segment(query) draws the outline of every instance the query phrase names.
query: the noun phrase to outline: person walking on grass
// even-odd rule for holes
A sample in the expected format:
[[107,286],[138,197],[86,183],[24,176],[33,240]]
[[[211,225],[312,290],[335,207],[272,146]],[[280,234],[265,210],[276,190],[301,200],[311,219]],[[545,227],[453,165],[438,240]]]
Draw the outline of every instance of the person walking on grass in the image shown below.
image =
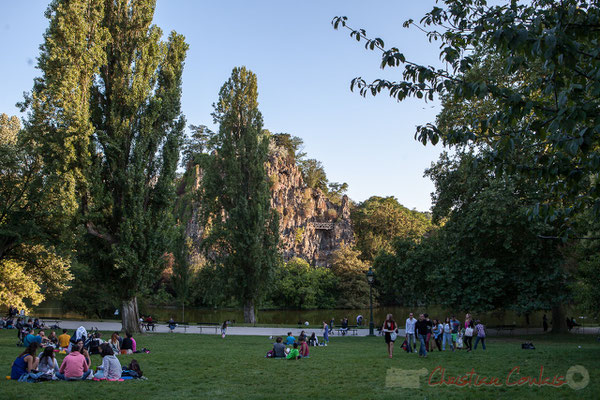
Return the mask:
[[323,330],[324,344],[327,345],[329,340],[329,336],[330,328],[327,324],[327,323],[323,321]]
[[472,349],[472,342],[474,331],[474,326],[473,322],[470,318],[469,321],[469,325],[465,328],[464,341],[465,344],[467,349],[467,352],[470,352]]
[[[439,351],[441,351],[442,350],[441,345],[441,341],[443,334],[443,326],[440,322],[439,320],[435,319],[433,321],[433,327],[432,332],[433,336],[433,340]],[[435,350],[434,349],[433,342],[431,346],[431,351]]]
[[480,320],[477,320],[475,326],[475,331],[477,335],[475,339],[474,350],[478,349],[477,348],[478,343],[481,342],[483,350],[486,350],[485,339],[486,336],[485,327],[481,322]]
[[413,353],[411,352],[416,352],[415,333],[415,325],[417,321],[413,316],[413,313],[410,313],[406,321],[405,329],[406,337],[408,352]]
[[458,335],[460,328],[460,321],[454,316],[452,316],[451,320],[450,320],[452,332],[452,334],[451,335],[455,350],[457,346]]
[[426,345],[426,350],[429,351],[433,351],[433,344],[432,344],[430,339],[432,334],[433,324],[429,317],[427,313],[425,313],[424,316],[425,320],[427,324]]
[[454,351],[454,348],[452,340],[452,329],[449,317],[446,317],[445,322],[443,325],[442,347],[443,352],[444,351],[446,350],[446,343],[448,343],[450,347],[451,350]]
[[228,320],[225,320],[222,325],[221,328],[221,335],[223,339],[226,337],[226,334],[229,322]]
[[389,358],[393,358],[393,351],[394,343],[396,338],[396,334],[397,326],[393,318],[392,314],[387,314],[386,319],[383,324],[382,329],[383,334],[384,333],[385,337],[385,341],[387,345]]
[[419,357],[427,357],[426,341],[428,330],[428,324],[425,318],[424,314],[420,314],[419,319],[415,325],[415,333],[418,339],[420,344],[419,351]]

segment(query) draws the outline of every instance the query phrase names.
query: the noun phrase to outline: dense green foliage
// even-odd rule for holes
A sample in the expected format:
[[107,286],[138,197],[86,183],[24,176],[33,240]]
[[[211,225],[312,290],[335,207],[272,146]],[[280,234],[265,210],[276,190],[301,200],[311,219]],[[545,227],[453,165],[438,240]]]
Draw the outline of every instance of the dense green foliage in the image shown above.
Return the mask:
[[[597,31],[600,27],[600,9],[595,1],[581,0],[538,0],[522,3],[515,1],[490,4],[484,0],[445,0],[422,18],[421,24],[430,39],[440,41],[441,57],[446,66],[438,69],[412,62],[397,48],[385,49],[382,39],[368,39],[364,30],[351,30],[351,36],[358,40],[366,40],[366,48],[382,50],[381,68],[403,66],[402,81],[395,82],[379,79],[369,84],[359,77],[352,82],[363,95],[388,90],[390,95],[399,100],[412,96],[433,100],[435,94],[450,95],[463,101],[487,99],[495,105],[491,112],[473,115],[470,124],[454,125],[449,129],[430,123],[417,129],[416,138],[424,143],[436,143],[441,139],[446,145],[485,144],[491,146],[490,159],[500,168],[516,169],[536,180],[548,197],[530,207],[533,216],[540,215],[559,219],[564,223],[563,232],[569,234],[574,211],[589,208],[596,217],[600,211],[600,182],[597,175],[600,162],[600,123],[598,110],[600,106],[600,61]],[[471,73],[479,61],[493,56],[498,70],[508,77],[522,77],[521,84],[505,85],[497,80],[494,75]],[[513,149],[529,147],[533,155],[513,162]],[[338,17],[333,20],[334,27],[346,26],[346,17]],[[405,26],[415,25],[413,21],[406,21]]]
[[356,247],[361,251],[361,257],[371,262],[380,251],[391,251],[392,243],[395,238],[421,237],[433,228],[429,216],[423,213],[405,208],[393,197],[386,197],[372,196],[357,206],[352,212],[352,219],[357,241]]
[[70,259],[68,249],[70,238],[66,232],[70,226],[70,219],[61,206],[62,196],[54,192],[48,175],[52,169],[44,164],[39,147],[21,127],[18,118],[0,114],[0,305],[13,306],[26,310],[29,304],[38,305],[46,294],[58,295],[66,289],[66,285],[72,277],[69,271]]
[[123,325],[132,330],[138,330],[136,297],[149,287],[163,267],[163,254],[171,247],[174,223],[171,210],[174,199],[174,181],[185,122],[180,110],[181,78],[187,46],[182,36],[172,31],[166,43],[161,40],[162,31],[152,24],[155,5],[154,0],[122,1],[57,1],[51,4],[46,15],[50,22],[41,51],[38,66],[42,73],[23,105],[30,111],[27,130],[41,148],[44,164],[49,167],[48,180],[61,198],[62,204],[82,228],[77,239],[79,260],[86,263],[90,270],[77,277],[74,289],[89,294],[108,295],[122,301]]
[[[360,252],[352,247],[347,246],[343,246],[332,254],[331,270],[337,279],[336,292],[337,308],[366,308],[369,304],[369,286],[366,277],[369,265],[360,259]],[[377,296],[377,291],[373,291],[374,300]]]
[[298,258],[294,258],[276,269],[270,291],[269,300],[275,305],[286,308],[302,309],[321,308],[333,308],[336,304],[336,276],[328,268],[311,266],[305,260]]
[[[5,400],[36,396],[42,391],[47,398],[68,400],[86,398],[96,392],[106,399],[197,398],[239,399],[241,394],[248,399],[280,399],[283,391],[287,398],[335,399],[415,399],[432,398],[455,399],[475,398],[480,399],[596,399],[600,390],[600,344],[590,335],[573,335],[554,337],[540,335],[534,339],[536,351],[521,351],[520,343],[531,340],[531,336],[519,336],[487,338],[487,351],[477,350],[473,352],[433,352],[425,359],[395,349],[393,360],[388,358],[382,337],[330,337],[329,347],[310,347],[310,358],[297,361],[290,361],[264,358],[265,353],[272,348],[272,340],[259,336],[227,336],[224,341],[219,335],[173,334],[163,333],[135,337],[139,346],[151,349],[151,354],[119,355],[119,360],[123,365],[136,358],[148,380],[117,382],[47,382],[36,384],[27,384],[1,379],[0,390]],[[583,365],[589,373],[589,385],[581,390],[574,390],[566,385],[561,388],[529,386],[478,387],[428,386],[428,374],[440,365],[446,369],[446,378],[468,374],[473,369],[478,376],[497,377],[504,381],[512,368],[519,366],[520,370],[512,378],[539,377],[541,365],[544,377],[564,376],[572,365]],[[13,346],[16,339],[13,331],[1,330],[0,335],[0,363],[3,375],[8,375],[11,363],[22,350]],[[418,379],[420,388],[405,388],[393,386],[395,375],[403,370],[419,370],[425,368],[425,374]],[[92,355],[92,367],[102,364],[99,355]],[[582,378],[577,374],[573,379],[578,383]],[[280,334],[284,336],[288,329],[282,329]],[[60,363],[64,355],[57,354]],[[320,330],[314,331],[321,337]]]
[[[394,256],[386,255],[376,259],[375,265],[387,284],[386,294],[392,299],[406,299],[412,290],[419,295],[413,297],[413,302],[421,301],[430,304],[440,304],[467,310],[484,311],[499,309],[512,309],[524,313],[541,309],[549,309],[566,301],[568,289],[559,242],[539,238],[553,233],[553,227],[540,222],[531,222],[526,215],[528,192],[535,189],[529,185],[519,186],[514,181],[496,177],[480,163],[474,164],[474,157],[464,152],[452,159],[445,156],[427,172],[436,185],[436,202],[433,209],[435,218],[444,218],[447,222],[439,230],[419,243],[396,242]],[[395,287],[391,282],[402,283]],[[404,282],[413,284],[405,287]]]
[[215,152],[208,165],[202,183],[202,200],[205,225],[209,224],[207,236],[203,243],[210,261],[215,263],[221,271],[221,278],[225,283],[221,289],[244,305],[246,323],[255,321],[255,304],[264,296],[279,257],[278,252],[279,231],[277,213],[270,207],[270,182],[265,167],[268,155],[269,136],[263,134],[261,113],[258,109],[257,79],[255,74],[245,68],[233,68],[230,78],[221,88],[213,115],[215,122],[219,124],[219,130],[210,139]]

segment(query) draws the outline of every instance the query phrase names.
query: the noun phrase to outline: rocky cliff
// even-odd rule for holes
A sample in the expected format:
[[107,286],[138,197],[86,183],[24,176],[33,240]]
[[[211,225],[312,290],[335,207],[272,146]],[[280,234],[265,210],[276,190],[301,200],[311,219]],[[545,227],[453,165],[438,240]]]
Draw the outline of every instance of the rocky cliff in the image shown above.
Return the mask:
[[[325,266],[329,264],[332,253],[343,245],[354,243],[354,235],[350,218],[350,204],[347,196],[343,197],[340,205],[333,204],[321,190],[307,187],[304,183],[300,170],[290,158],[286,150],[272,145],[267,166],[267,171],[272,182],[271,206],[278,211],[280,218],[281,251],[285,261],[295,257],[303,258],[313,265]],[[198,249],[202,239],[204,228],[198,221],[199,209],[197,204],[192,204],[191,213],[187,222],[186,232],[192,243],[192,257],[200,257],[194,249]],[[193,190],[198,190],[202,177],[202,170],[194,165],[193,170],[186,172],[193,175],[188,181]]]

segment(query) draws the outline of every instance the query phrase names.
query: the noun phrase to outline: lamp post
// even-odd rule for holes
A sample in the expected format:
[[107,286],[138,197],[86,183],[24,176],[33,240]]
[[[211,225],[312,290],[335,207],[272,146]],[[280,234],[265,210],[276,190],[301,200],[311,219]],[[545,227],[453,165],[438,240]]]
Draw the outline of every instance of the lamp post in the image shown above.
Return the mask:
[[369,332],[369,336],[374,336],[374,326],[373,311],[372,292],[372,288],[374,280],[374,273],[371,267],[369,267],[369,269],[366,275],[367,275],[367,280],[369,284],[370,292],[370,313]]

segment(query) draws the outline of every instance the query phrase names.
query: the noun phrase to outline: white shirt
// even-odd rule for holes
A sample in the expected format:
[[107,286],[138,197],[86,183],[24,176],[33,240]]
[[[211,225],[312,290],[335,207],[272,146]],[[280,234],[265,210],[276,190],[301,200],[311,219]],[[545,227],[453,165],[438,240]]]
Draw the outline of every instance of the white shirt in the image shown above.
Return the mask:
[[407,318],[405,328],[406,334],[414,334],[415,332],[415,325],[417,321],[415,318]]

